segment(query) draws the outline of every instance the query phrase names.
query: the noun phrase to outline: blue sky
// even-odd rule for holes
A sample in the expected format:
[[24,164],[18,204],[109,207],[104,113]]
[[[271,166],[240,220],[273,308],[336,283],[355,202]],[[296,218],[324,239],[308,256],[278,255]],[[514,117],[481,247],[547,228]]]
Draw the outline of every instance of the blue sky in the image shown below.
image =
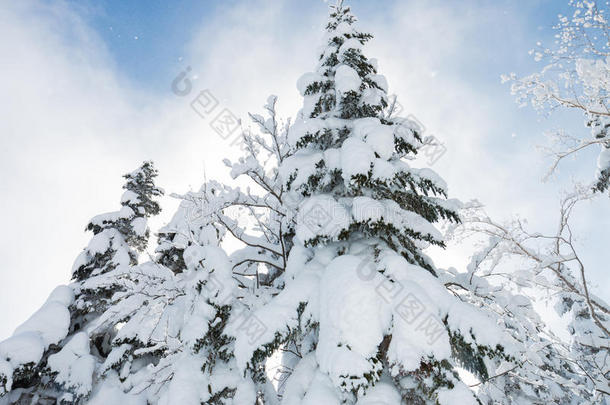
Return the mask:
[[[219,100],[241,118],[249,111],[259,112],[269,94],[278,94],[281,115],[293,116],[301,105],[295,84],[300,75],[314,68],[328,4],[321,0],[177,1],[127,1],[25,0],[0,6],[0,49],[4,63],[0,63],[0,91],[10,96],[0,101],[1,173],[8,173],[0,189],[3,205],[0,220],[10,231],[0,236],[0,253],[4,259],[0,272],[0,308],[13,308],[1,316],[0,339],[6,336],[41,304],[55,285],[68,282],[73,260],[91,236],[82,231],[91,216],[117,208],[123,175],[145,159],[154,159],[160,171],[159,183],[169,194],[199,187],[205,177],[229,181],[220,159],[227,157],[236,159],[240,152],[214,134],[189,108],[189,98],[176,97],[170,90],[171,81],[189,65],[195,90],[210,89]],[[594,151],[566,164],[552,182],[540,183],[549,163],[534,147],[545,143],[544,131],[561,127],[573,131],[585,131],[580,116],[564,113],[544,119],[528,108],[519,109],[499,75],[506,73],[528,74],[539,68],[527,52],[537,41],[550,42],[557,13],[567,12],[566,0],[504,0],[426,1],[354,0],[350,2],[363,28],[376,36],[365,52],[379,59],[380,67],[403,106],[449,147],[447,154],[433,166],[448,182],[452,196],[465,200],[478,197],[499,220],[518,214],[528,218],[533,228],[553,232],[558,195],[575,180],[588,181],[595,171]],[[579,211],[576,225],[597,293],[610,298],[601,254],[610,224],[602,201]],[[462,266],[466,254],[457,248],[433,258],[442,265]],[[151,222],[153,231],[170,218],[177,201],[165,196],[162,215]]]
[[[79,13],[103,40],[116,64],[116,69],[131,82],[147,90],[164,91],[187,51],[186,47],[200,27],[214,19],[219,9],[229,9],[240,3],[235,0],[224,1],[214,0],[178,0],[170,2],[155,0],[145,2],[113,0],[93,1],[81,1],[71,0],[66,3]],[[527,46],[534,46],[535,40],[547,38],[552,32],[550,28],[556,21],[556,16],[569,10],[565,2],[554,0],[532,1],[526,2],[515,0],[500,0],[493,2],[494,10],[501,10],[507,18],[516,15],[527,18],[531,32],[538,35],[529,37],[524,49],[516,50],[514,56],[520,52],[521,56],[513,68],[524,67],[523,63],[532,61],[526,54]],[[497,82],[497,72],[506,67],[505,53],[489,53],[490,37],[475,29],[477,38],[472,38],[472,45],[480,47],[479,52],[488,54],[487,63],[476,67],[470,66],[461,73],[467,75],[473,74],[485,76],[482,81]],[[296,2],[280,5],[296,18],[301,12],[325,14],[327,2],[313,0],[305,2]],[[375,0],[355,0],[349,3],[360,16],[383,15]],[[510,35],[522,33],[511,32],[511,27],[499,20],[496,34]],[[490,1],[468,1],[462,6],[474,9],[491,5]],[[447,0],[431,2],[447,7],[460,6]]]

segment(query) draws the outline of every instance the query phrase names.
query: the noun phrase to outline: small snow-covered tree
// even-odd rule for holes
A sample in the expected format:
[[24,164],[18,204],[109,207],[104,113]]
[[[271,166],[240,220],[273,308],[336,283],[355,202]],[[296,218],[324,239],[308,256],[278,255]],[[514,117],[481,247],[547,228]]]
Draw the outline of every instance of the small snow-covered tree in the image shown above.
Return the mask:
[[[124,176],[126,180],[120,211],[94,217],[86,228],[95,234],[89,244],[77,258],[72,269],[73,283],[69,286],[58,287],[39,311],[17,330],[13,336],[0,344],[0,355],[14,370],[9,379],[12,384],[5,384],[5,391],[13,390],[9,398],[9,403],[32,401],[36,403],[81,403],[89,394],[92,388],[92,377],[97,363],[108,355],[110,339],[114,332],[114,327],[93,332],[87,328],[107,309],[112,295],[120,290],[117,279],[109,275],[119,272],[129,272],[130,268],[137,263],[137,252],[146,248],[149,232],[145,219],[160,212],[159,204],[153,199],[163,193],[153,183],[157,174],[152,162],[145,162],[139,169]],[[19,352],[29,354],[24,357]]]
[[267,327],[258,340],[251,341],[247,333],[235,330],[237,363],[243,370],[251,370],[282,347],[293,351],[292,373],[282,393],[282,404],[378,403],[383,404],[441,402],[476,403],[474,395],[460,380],[455,367],[462,365],[483,378],[487,377],[486,359],[512,361],[511,346],[514,342],[508,335],[504,336],[485,312],[461,301],[449,293],[423,249],[431,244],[445,246],[441,236],[432,224],[441,220],[458,221],[455,202],[446,200],[447,191],[444,183],[432,170],[412,168],[405,160],[413,157],[423,144],[419,129],[414,122],[388,114],[387,84],[384,77],[377,74],[375,62],[365,57],[361,48],[372,36],[357,31],[350,9],[339,3],[332,8],[322,53],[316,71],[305,75],[297,82],[305,103],[288,134],[288,142],[297,151],[281,163],[280,172],[286,188],[284,200],[298,202],[295,233],[283,279],[285,283],[280,293],[253,313]]
[[597,146],[601,149],[598,159],[596,180],[592,188],[599,192],[605,192],[610,186],[610,136],[607,131],[610,126],[610,106],[609,102],[610,78],[610,26],[608,22],[608,2],[568,0],[573,12],[571,16],[560,15],[558,24],[554,27],[556,31],[554,47],[545,47],[539,42],[537,48],[531,51],[537,60],[546,64],[539,72],[519,78],[513,73],[503,77],[503,81],[512,81],[512,94],[517,95],[517,101],[523,105],[530,103],[538,111],[550,113],[558,109],[567,109],[583,112],[586,126],[591,127],[591,137],[569,134],[562,131],[554,134],[554,144],[548,151],[554,160],[549,174],[552,174],[562,160],[584,149]]
[[[162,195],[163,191],[155,186],[154,182],[157,172],[152,162],[146,161],[135,171],[125,175],[126,184],[122,187],[126,190],[121,197],[122,210],[96,216],[88,224],[87,229],[93,232],[94,236],[88,247],[80,254],[73,266],[73,275],[77,288],[77,297],[75,303],[73,329],[78,330],[90,319],[98,316],[106,310],[109,300],[119,287],[115,282],[114,274],[108,277],[99,277],[110,273],[122,266],[127,269],[137,263],[138,253],[144,251],[147,245],[150,231],[147,226],[147,218],[160,212],[160,207],[155,198]],[[105,350],[98,346],[101,353]]]

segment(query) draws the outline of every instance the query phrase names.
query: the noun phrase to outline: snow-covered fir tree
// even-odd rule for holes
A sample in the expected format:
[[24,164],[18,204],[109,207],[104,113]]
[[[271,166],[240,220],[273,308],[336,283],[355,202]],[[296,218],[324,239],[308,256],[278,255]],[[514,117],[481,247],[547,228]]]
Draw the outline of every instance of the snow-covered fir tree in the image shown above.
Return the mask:
[[[196,235],[191,232],[191,221],[178,221],[177,217],[192,213],[193,201],[185,201],[171,221],[176,234],[192,236],[184,248],[178,262],[167,267],[154,261],[147,262],[132,270],[130,282],[112,307],[102,316],[101,324],[121,325],[112,342],[113,348],[101,368],[102,380],[94,400],[108,398],[124,401],[138,400],[156,404],[255,404],[257,394],[253,379],[238,373],[233,356],[233,339],[225,334],[224,330],[231,317],[238,320],[244,311],[238,300],[238,284],[233,278],[230,260],[219,245],[221,232],[212,224],[198,224],[199,231]],[[180,223],[185,226],[174,227]]]
[[124,176],[126,180],[121,200],[122,210],[95,216],[86,227],[95,234],[89,244],[77,258],[72,269],[73,284],[56,288],[41,309],[15,331],[12,337],[0,344],[0,361],[4,393],[9,392],[4,400],[8,403],[82,403],[91,392],[96,365],[106,357],[110,349],[110,340],[114,332],[114,324],[105,329],[92,330],[88,328],[108,307],[113,295],[121,290],[118,273],[128,273],[137,262],[138,255],[147,245],[149,233],[146,218],[159,213],[160,207],[154,199],[163,193],[154,183],[157,172],[151,162],[145,162],[137,170]]
[[282,348],[290,348],[294,355],[286,367],[294,370],[282,393],[282,404],[443,403],[477,403],[473,393],[460,380],[456,366],[467,368],[482,379],[489,377],[486,363],[489,359],[511,361],[514,340],[503,334],[485,312],[461,301],[449,293],[438,277],[437,269],[422,250],[430,245],[445,246],[441,236],[432,224],[441,220],[458,221],[457,203],[446,199],[447,191],[444,183],[432,170],[412,168],[405,160],[416,154],[423,143],[418,126],[407,119],[388,116],[387,82],[377,71],[375,61],[365,58],[361,48],[372,36],[357,31],[355,17],[340,2],[331,9],[325,42],[316,71],[305,75],[297,82],[305,103],[288,135],[288,141],[297,151],[279,167],[291,201],[299,201],[295,236],[286,267],[284,289],[267,304],[253,312],[265,324],[266,330],[256,342],[249,341],[243,332],[236,331],[236,357],[240,368],[250,369]]

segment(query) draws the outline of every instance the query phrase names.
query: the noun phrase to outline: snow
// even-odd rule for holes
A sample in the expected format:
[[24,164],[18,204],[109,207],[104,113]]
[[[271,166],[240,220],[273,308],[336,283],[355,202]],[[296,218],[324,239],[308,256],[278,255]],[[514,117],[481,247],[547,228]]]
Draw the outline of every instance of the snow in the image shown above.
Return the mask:
[[381,105],[382,100],[387,100],[387,96],[384,91],[376,88],[367,88],[363,90],[362,95],[360,99],[360,103],[364,105]]
[[74,294],[71,288],[67,286],[58,286],[51,293],[47,300],[40,309],[33,314],[28,320],[18,327],[10,338],[0,342],[0,359],[7,359],[14,369],[24,364],[31,362],[37,363],[46,349],[52,344],[57,344],[67,335],[70,322],[70,314],[68,308],[74,300]]
[[0,358],[9,362],[13,368],[32,362],[36,363],[40,360],[45,349],[43,341],[39,333],[35,332],[25,332],[0,342]]
[[442,234],[431,224],[422,217],[414,212],[401,209],[399,205],[393,200],[378,200],[367,197],[355,197],[352,201],[351,215],[357,222],[365,222],[369,221],[374,222],[383,219],[383,222],[392,225],[397,229],[409,229],[422,234],[431,236],[434,240],[443,240]]
[[188,405],[198,405],[205,402],[208,398],[202,398],[201,391],[201,387],[207,387],[207,382],[201,372],[201,359],[183,356],[176,365],[174,375],[163,394],[159,399],[158,404],[163,405],[181,404]]
[[340,231],[349,227],[350,221],[350,214],[344,205],[339,203],[331,195],[316,195],[316,196],[305,199],[300,206],[297,218],[296,235],[298,239],[304,242],[319,236],[326,236],[332,238],[336,237]]
[[146,234],[147,228],[147,221],[145,217],[135,217],[131,222],[131,226],[134,232],[139,236],[143,236]]
[[388,84],[387,80],[385,76],[380,74],[370,74],[368,77],[378,85],[383,91],[387,93],[389,87]]
[[122,204],[129,203],[138,203],[140,202],[138,194],[130,190],[126,190],[121,197],[121,202]]
[[89,354],[89,338],[87,334],[83,332],[79,332],[70,339],[58,353],[49,356],[48,365],[52,372],[58,372],[55,381],[61,384],[79,397],[88,395],[92,388],[92,378],[96,362],[94,357]]
[[350,49],[360,50],[364,47],[363,46],[359,40],[355,38],[349,38],[344,41],[344,42],[340,47],[338,52],[340,55],[344,54]]
[[394,137],[394,127],[389,125],[384,125],[376,118],[362,118],[354,121],[353,126],[353,136],[365,142],[383,159],[390,159],[392,156],[395,148]]
[[316,372],[318,366],[314,353],[310,353],[304,357],[297,365],[289,377],[286,382],[286,387],[283,396],[283,404],[288,405],[300,405],[302,400],[309,388]]
[[602,149],[598,157],[597,166],[597,174],[598,178],[600,176],[602,171],[610,169],[610,148],[602,147]]
[[[398,392],[390,382],[378,382],[375,386],[368,390],[364,396],[359,399],[356,405],[395,405],[401,403],[401,398]],[[457,404],[462,405],[459,401]]]
[[386,216],[386,207],[381,201],[367,197],[355,197],[352,201],[352,215],[355,220],[359,222],[365,222],[369,220],[375,222]]
[[147,405],[147,401],[145,395],[141,394],[140,395],[126,394],[121,388],[121,384],[115,374],[112,373],[101,381],[99,388],[93,394],[87,402],[87,405],[108,405],[112,404],[129,405]]
[[90,221],[91,224],[99,226],[103,228],[105,224],[115,222],[118,218],[118,212],[112,212],[108,213],[100,214],[92,218]]
[[291,179],[291,175],[295,174],[296,176],[293,180],[293,187],[297,188],[301,185],[307,182],[309,177],[316,172],[316,165],[321,161],[323,161],[323,155],[320,151],[316,153],[298,153],[285,160],[280,171],[280,175],[285,182]]
[[57,343],[66,336],[70,323],[70,314],[67,306],[60,302],[56,301],[48,301],[25,322],[16,329],[13,336],[18,336],[24,333],[32,332],[40,335],[45,348],[52,344]]
[[457,404],[462,405],[477,405],[478,403],[475,397],[473,392],[467,386],[462,383],[457,383],[453,389],[443,388],[439,389],[437,400],[440,405],[453,405]]
[[391,179],[395,176],[397,172],[396,167],[393,163],[383,159],[376,159],[374,160],[374,164],[372,176],[373,179],[377,179],[382,181],[386,181]]
[[297,81],[297,88],[301,95],[304,96],[307,88],[309,85],[315,82],[320,82],[324,80],[324,77],[316,73],[310,72],[301,76]]
[[435,184],[436,186],[440,188],[446,193],[448,193],[448,188],[446,183],[436,172],[431,169],[427,168],[420,169],[411,169],[410,172],[415,176],[421,179],[428,180]]
[[370,146],[358,139],[350,137],[344,141],[341,150],[342,175],[346,183],[350,182],[353,176],[360,174],[367,174],[371,169],[372,163],[375,158],[374,153]]
[[[240,370],[244,370],[256,349],[260,346],[273,341],[276,333],[285,333],[291,328],[297,327],[297,310],[300,303],[309,301],[318,286],[320,274],[323,269],[320,265],[310,264],[305,272],[299,272],[290,283],[290,288],[285,288],[268,304],[244,315],[253,316],[265,326],[264,330],[254,341],[248,336],[247,331],[239,328],[241,321],[231,323],[227,329],[229,335],[236,337],[235,346],[235,359]],[[309,311],[315,311],[315,302],[309,302]]]
[[378,154],[381,159],[390,159],[394,153],[395,147],[393,129],[391,126],[385,125],[380,125],[374,133],[370,134],[366,137],[366,143]]
[[355,70],[350,67],[346,65],[339,65],[336,70],[335,75],[335,87],[339,94],[344,94],[351,91],[359,91],[362,82],[358,74]]
[[118,213],[118,217],[121,218],[127,218],[125,219],[132,218],[135,214],[135,213],[132,208],[126,205],[122,206]]
[[320,317],[319,342],[316,354],[320,369],[329,375],[337,387],[341,385],[340,377],[346,375],[362,376],[371,371],[371,365],[368,360],[376,355],[378,347],[390,325],[390,314],[383,299],[373,288],[374,284],[358,275],[359,269],[366,265],[362,258],[350,255],[344,255],[333,260],[327,267],[320,281]]
[[65,307],[69,307],[74,301],[74,292],[72,288],[68,286],[64,285],[60,285],[53,290],[47,300],[47,302],[57,302],[65,306]]
[[336,390],[327,376],[318,370],[314,376],[311,386],[300,405],[317,405],[321,404],[328,405],[340,405],[341,401]]
[[92,237],[87,247],[87,249],[90,253],[92,255],[105,253],[110,247],[110,233],[106,232],[100,232]]

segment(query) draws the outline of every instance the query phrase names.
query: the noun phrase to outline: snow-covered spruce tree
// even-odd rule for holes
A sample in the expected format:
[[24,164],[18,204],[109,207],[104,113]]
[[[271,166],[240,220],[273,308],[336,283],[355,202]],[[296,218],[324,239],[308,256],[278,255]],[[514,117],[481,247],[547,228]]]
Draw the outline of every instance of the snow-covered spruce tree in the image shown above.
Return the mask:
[[[155,198],[163,195],[163,190],[155,186],[154,181],[157,171],[151,161],[146,161],[136,170],[125,175],[126,182],[123,187],[126,191],[122,194],[121,203],[122,207],[120,211],[99,215],[93,218],[86,228],[95,234],[88,247],[79,255],[73,267],[73,278],[76,283],[77,293],[74,308],[72,329],[79,330],[90,320],[98,316],[106,310],[112,295],[120,289],[117,278],[112,272],[117,269],[129,271],[129,267],[137,264],[138,252],[143,252],[147,245],[150,232],[147,226],[147,218],[160,212],[160,207]],[[99,336],[96,345],[101,354],[106,350],[101,345],[107,343],[100,341]]]
[[456,368],[461,365],[485,380],[488,376],[487,363],[489,359],[511,361],[514,341],[498,329],[492,318],[483,311],[461,301],[448,292],[431,261],[422,251],[431,244],[444,246],[441,236],[432,224],[441,220],[458,221],[455,203],[447,200],[445,183],[431,170],[411,168],[404,160],[414,156],[422,145],[420,130],[412,121],[387,115],[387,85],[384,77],[377,74],[375,63],[363,56],[362,47],[372,36],[356,31],[355,18],[339,1],[332,9],[326,35],[326,46],[321,53],[317,69],[299,79],[298,86],[304,98],[304,105],[288,135],[288,141],[297,151],[281,164],[280,172],[292,201],[304,200],[299,204],[294,242],[288,258],[283,290],[267,304],[255,310],[253,314],[267,326],[260,338],[253,343],[245,333],[236,330],[235,358],[242,369],[252,369],[291,342],[296,361],[282,396],[284,404],[447,403],[477,403],[473,393],[460,380]]
[[[86,228],[94,233],[93,238],[74,263],[72,272],[73,282],[70,286],[59,286],[51,295],[43,307],[18,329],[12,337],[0,344],[0,355],[6,377],[0,377],[5,383],[4,391],[13,391],[8,396],[7,403],[81,403],[89,394],[92,388],[92,377],[98,362],[103,360],[109,351],[110,338],[114,332],[113,327],[92,333],[87,327],[107,309],[112,295],[120,290],[119,283],[108,275],[118,271],[127,273],[132,265],[137,264],[137,252],[145,248],[149,233],[145,219],[160,212],[159,204],[153,198],[163,193],[153,183],[157,174],[152,162],[145,162],[139,169],[124,176],[126,180],[120,211],[94,217]],[[7,363],[13,371],[11,375],[6,374]]]
[[[230,317],[239,318],[243,311],[242,304],[237,302],[238,286],[232,275],[231,263],[219,244],[223,232],[209,222],[204,223],[210,215],[197,216],[197,222],[191,215],[194,209],[206,208],[195,205],[193,198],[182,203],[169,228],[177,235],[190,235],[180,246],[182,253],[179,259],[168,267],[152,261],[134,268],[123,292],[115,295],[114,304],[102,317],[100,325],[120,323],[121,327],[112,341],[113,348],[101,369],[104,379],[94,399],[102,401],[117,387],[122,394],[114,393],[114,397],[129,400],[136,398],[156,404],[254,404],[257,394],[253,381],[237,371],[232,348],[233,340],[223,332]],[[183,216],[184,220],[178,220],[177,216]],[[191,231],[199,228],[197,234]]]

